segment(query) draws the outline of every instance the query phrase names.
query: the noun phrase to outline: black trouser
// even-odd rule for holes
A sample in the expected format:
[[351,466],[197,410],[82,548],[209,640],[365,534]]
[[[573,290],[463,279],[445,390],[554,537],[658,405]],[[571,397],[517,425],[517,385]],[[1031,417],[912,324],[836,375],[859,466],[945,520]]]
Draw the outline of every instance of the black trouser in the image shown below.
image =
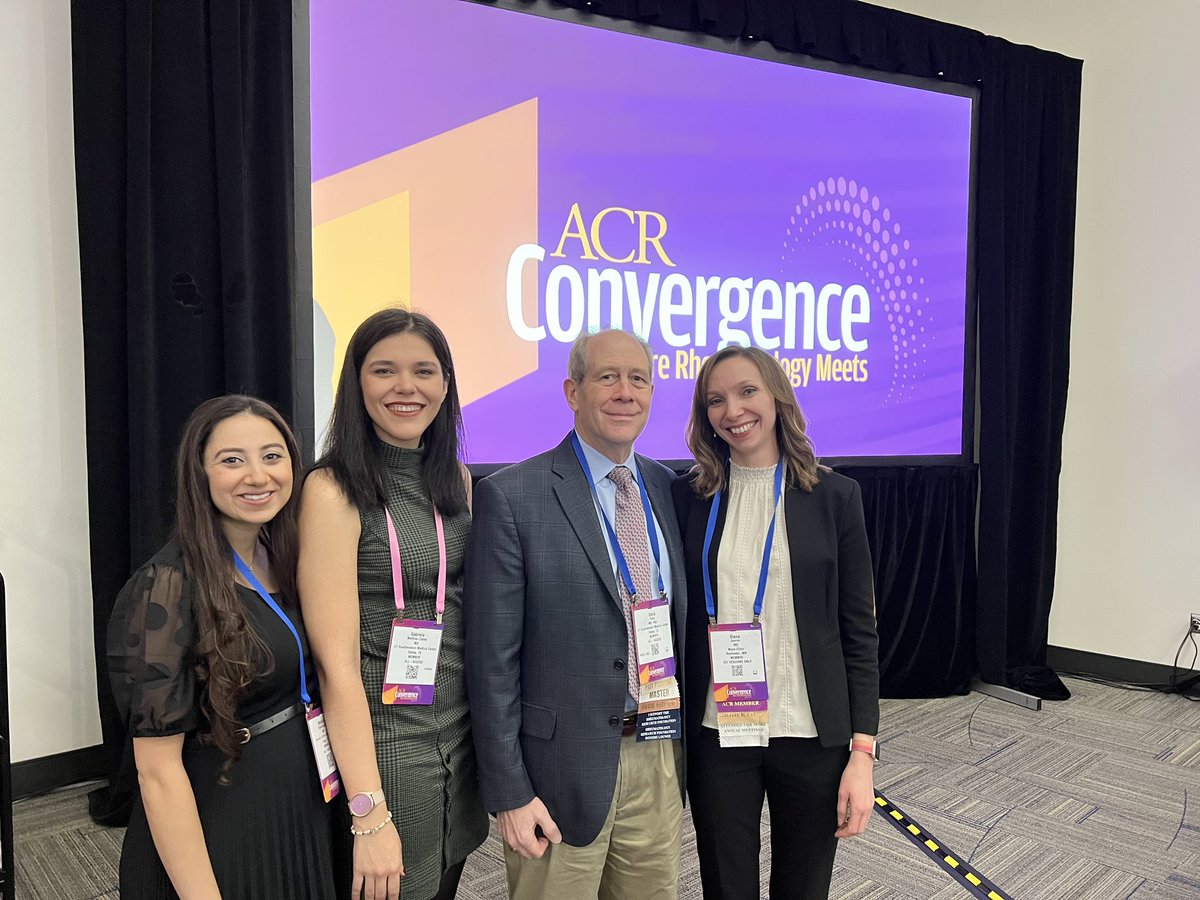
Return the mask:
[[441,879],[438,892],[432,900],[454,900],[465,865],[465,860],[444,871]]
[[704,727],[698,737],[689,739],[688,792],[696,834],[704,900],[759,900],[760,826],[764,797],[769,805],[772,860],[769,895],[774,900],[827,900],[837,843],[837,797],[841,776],[848,759],[848,747],[824,748],[816,738],[772,738],[767,747],[720,748],[716,730]]

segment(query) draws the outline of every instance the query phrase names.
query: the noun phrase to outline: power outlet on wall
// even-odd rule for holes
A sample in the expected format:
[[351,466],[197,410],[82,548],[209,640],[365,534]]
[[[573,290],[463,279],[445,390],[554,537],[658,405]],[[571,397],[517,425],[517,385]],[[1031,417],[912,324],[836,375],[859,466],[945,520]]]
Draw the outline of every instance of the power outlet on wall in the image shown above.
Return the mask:
[[1189,633],[1200,633],[1200,613],[1194,612],[1190,614],[1190,622]]

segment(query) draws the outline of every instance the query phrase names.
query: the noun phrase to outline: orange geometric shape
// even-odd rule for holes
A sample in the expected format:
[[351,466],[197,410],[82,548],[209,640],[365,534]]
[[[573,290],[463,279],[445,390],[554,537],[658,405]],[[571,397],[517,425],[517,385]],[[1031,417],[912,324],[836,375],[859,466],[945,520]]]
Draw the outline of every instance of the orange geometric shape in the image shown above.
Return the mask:
[[[454,354],[461,402],[465,405],[537,369],[537,346],[513,335],[506,307],[506,278],[509,256],[520,243],[537,243],[537,102],[535,98],[313,183],[314,296],[334,328],[336,346],[343,349],[356,324],[378,308],[397,304],[426,311],[446,333]],[[537,269],[527,265],[521,276],[525,321],[538,321]],[[338,373],[342,349],[331,367]]]

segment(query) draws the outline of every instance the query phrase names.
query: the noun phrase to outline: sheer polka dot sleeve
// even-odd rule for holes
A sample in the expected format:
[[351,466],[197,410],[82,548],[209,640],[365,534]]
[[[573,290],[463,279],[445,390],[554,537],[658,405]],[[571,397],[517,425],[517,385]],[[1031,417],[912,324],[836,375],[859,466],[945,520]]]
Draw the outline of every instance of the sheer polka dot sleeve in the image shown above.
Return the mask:
[[154,737],[185,733],[196,729],[200,721],[196,680],[192,650],[195,638],[192,612],[183,587],[183,575],[177,567],[149,565],[135,574],[118,595],[110,621],[107,638],[107,663],[115,699],[133,737]]

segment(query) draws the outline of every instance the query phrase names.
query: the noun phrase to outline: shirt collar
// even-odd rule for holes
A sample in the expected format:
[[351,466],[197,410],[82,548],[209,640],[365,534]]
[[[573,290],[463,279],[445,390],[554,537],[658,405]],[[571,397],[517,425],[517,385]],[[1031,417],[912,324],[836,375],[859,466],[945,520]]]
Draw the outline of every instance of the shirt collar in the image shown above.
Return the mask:
[[598,485],[606,479],[613,469],[620,465],[626,466],[634,476],[634,480],[640,483],[640,477],[636,463],[635,454],[632,448],[627,459],[620,463],[616,463],[590,445],[576,432],[581,447],[589,470],[589,475],[594,485]]

